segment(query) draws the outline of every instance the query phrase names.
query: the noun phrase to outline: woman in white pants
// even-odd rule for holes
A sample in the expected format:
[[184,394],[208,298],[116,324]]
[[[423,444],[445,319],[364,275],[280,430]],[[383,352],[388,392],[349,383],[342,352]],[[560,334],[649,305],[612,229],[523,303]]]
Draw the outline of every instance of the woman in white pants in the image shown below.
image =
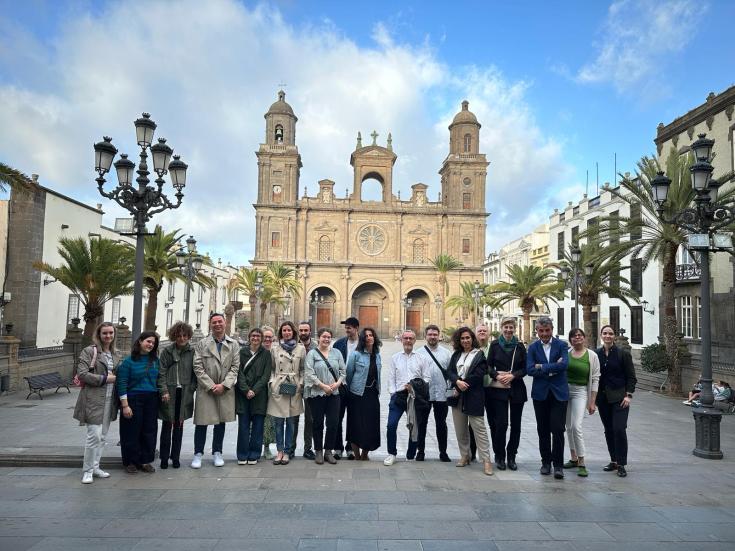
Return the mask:
[[579,328],[573,328],[569,333],[570,348],[567,374],[569,389],[569,399],[566,415],[566,433],[571,456],[570,460],[564,464],[564,468],[577,468],[578,476],[587,477],[588,473],[584,462],[585,450],[582,427],[585,410],[591,415],[595,412],[595,402],[600,376],[600,364],[596,353],[586,348],[585,333]]
[[115,390],[115,369],[120,358],[114,346],[116,333],[113,323],[104,322],[97,327],[93,335],[93,344],[82,350],[77,369],[77,375],[82,386],[76,404],[73,417],[86,427],[86,436],[82,483],[87,484],[92,483],[94,477],[107,478],[109,474],[100,468],[100,459],[103,452],[110,421],[116,419],[117,413]]

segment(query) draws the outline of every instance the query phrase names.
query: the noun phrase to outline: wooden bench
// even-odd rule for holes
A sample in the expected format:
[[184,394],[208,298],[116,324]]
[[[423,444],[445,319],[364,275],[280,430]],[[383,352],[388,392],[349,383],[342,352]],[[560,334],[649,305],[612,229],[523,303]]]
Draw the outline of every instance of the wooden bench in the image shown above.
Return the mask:
[[29,376],[23,378],[28,382],[30,392],[26,398],[27,400],[33,393],[38,394],[39,398],[43,399],[41,391],[56,387],[55,394],[61,387],[66,388],[70,394],[70,381],[64,380],[58,372],[54,372],[46,374]]

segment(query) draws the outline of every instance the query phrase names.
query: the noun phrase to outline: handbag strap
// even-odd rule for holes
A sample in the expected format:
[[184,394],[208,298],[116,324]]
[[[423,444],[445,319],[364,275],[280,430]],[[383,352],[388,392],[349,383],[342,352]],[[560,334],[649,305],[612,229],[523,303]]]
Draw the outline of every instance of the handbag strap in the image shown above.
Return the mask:
[[95,369],[97,359],[98,355],[98,350],[96,345],[93,345],[93,354],[91,363],[90,368]]
[[435,363],[440,370],[445,380],[449,380],[448,372],[441,365],[435,357],[429,348],[428,345],[424,345],[424,348],[431,358]]
[[339,379],[338,374],[336,374],[331,365],[327,359],[321,352],[318,348],[313,349],[316,351],[327,366],[330,372],[333,376],[336,383]]
[[243,367],[243,373],[245,373],[247,368],[254,359],[261,353],[262,349],[262,348],[263,347],[259,348],[257,352],[250,357]]

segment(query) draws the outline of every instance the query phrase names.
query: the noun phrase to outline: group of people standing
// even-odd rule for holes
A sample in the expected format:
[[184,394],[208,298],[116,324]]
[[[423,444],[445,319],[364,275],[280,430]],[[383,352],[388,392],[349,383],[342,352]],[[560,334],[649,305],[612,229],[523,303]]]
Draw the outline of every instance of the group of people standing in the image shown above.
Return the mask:
[[[300,415],[304,415],[304,457],[319,463],[336,464],[340,459],[369,460],[369,453],[380,448],[381,341],[373,328],[361,328],[354,316],[343,321],[345,335],[333,343],[332,329],[320,328],[313,338],[311,324],[285,321],[275,330],[269,327],[251,329],[246,345],[225,334],[225,317],[215,312],[209,319],[210,334],[194,344],[192,326],[179,321],[169,329],[169,344],[159,351],[159,334],[146,330],[134,341],[130,355],[122,358],[115,348],[115,326],[104,322],[95,329],[93,344],[81,352],[78,371],[81,388],[73,417],[87,427],[82,483],[110,476],[99,466],[109,427],[120,409],[120,439],[122,462],[127,473],[152,472],[160,420],[160,469],[180,468],[184,421],[192,418],[195,425],[192,468],[201,469],[208,429],[212,425],[212,461],[215,467],[224,466],[223,445],[227,422],[238,420],[236,454],[239,465],[253,465],[266,458],[276,465],[287,465],[295,453]],[[495,468],[516,470],[523,408],[528,399],[524,377],[530,374],[543,474],[564,478],[563,468],[576,468],[579,476],[587,476],[581,418],[599,410],[611,459],[605,469],[626,477],[627,451],[627,417],[636,381],[630,353],[616,346],[614,328],[605,325],[601,332],[603,346],[596,350],[585,349],[585,333],[579,328],[569,333],[570,346],[554,336],[551,319],[543,317],[536,321],[537,340],[527,348],[515,337],[515,318],[503,318],[499,337],[490,342],[487,326],[461,327],[452,334],[452,350],[440,345],[440,327],[430,324],[425,330],[426,345],[415,351],[416,334],[408,329],[401,334],[403,350],[393,355],[388,370],[389,413],[386,432],[388,452],[383,464],[393,466],[397,456],[397,426],[406,413],[410,432],[406,459],[424,461],[427,425],[432,409],[441,462],[449,462],[447,419],[450,407],[460,453],[457,467],[469,466],[478,451],[485,475],[493,475],[492,445]],[[563,462],[565,429],[572,457]],[[276,444],[277,455],[270,455],[271,440]]]

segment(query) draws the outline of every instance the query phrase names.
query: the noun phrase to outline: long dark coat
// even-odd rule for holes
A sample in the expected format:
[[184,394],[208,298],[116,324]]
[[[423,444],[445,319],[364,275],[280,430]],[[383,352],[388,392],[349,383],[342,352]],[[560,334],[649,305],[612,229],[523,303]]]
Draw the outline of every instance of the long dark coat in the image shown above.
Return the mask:
[[[256,352],[256,357],[248,363],[253,354],[249,347],[245,345],[240,348],[240,365],[236,387],[236,413],[244,413],[247,402],[251,415],[266,415],[268,401],[268,384],[271,374],[271,353],[262,346]],[[256,394],[252,399],[248,400],[245,396],[250,389]]]
[[160,367],[157,384],[161,396],[167,393],[171,399],[165,404],[162,400],[159,405],[159,419],[168,422],[175,422],[175,401],[177,382],[182,386],[182,393],[180,415],[180,420],[185,420],[193,417],[194,403],[194,395],[196,387],[196,377],[193,370],[194,358],[194,349],[189,343],[182,349],[177,348],[174,342],[161,351],[159,358]]
[[[485,394],[483,384],[483,378],[487,371],[487,365],[485,357],[481,350],[474,357],[472,363],[468,369],[466,375],[462,380],[469,384],[469,388],[461,393],[461,397],[460,404],[462,413],[471,416],[485,416]],[[456,389],[456,383],[459,378],[456,365],[462,353],[461,351],[456,351],[452,356],[448,369],[449,378]]]

